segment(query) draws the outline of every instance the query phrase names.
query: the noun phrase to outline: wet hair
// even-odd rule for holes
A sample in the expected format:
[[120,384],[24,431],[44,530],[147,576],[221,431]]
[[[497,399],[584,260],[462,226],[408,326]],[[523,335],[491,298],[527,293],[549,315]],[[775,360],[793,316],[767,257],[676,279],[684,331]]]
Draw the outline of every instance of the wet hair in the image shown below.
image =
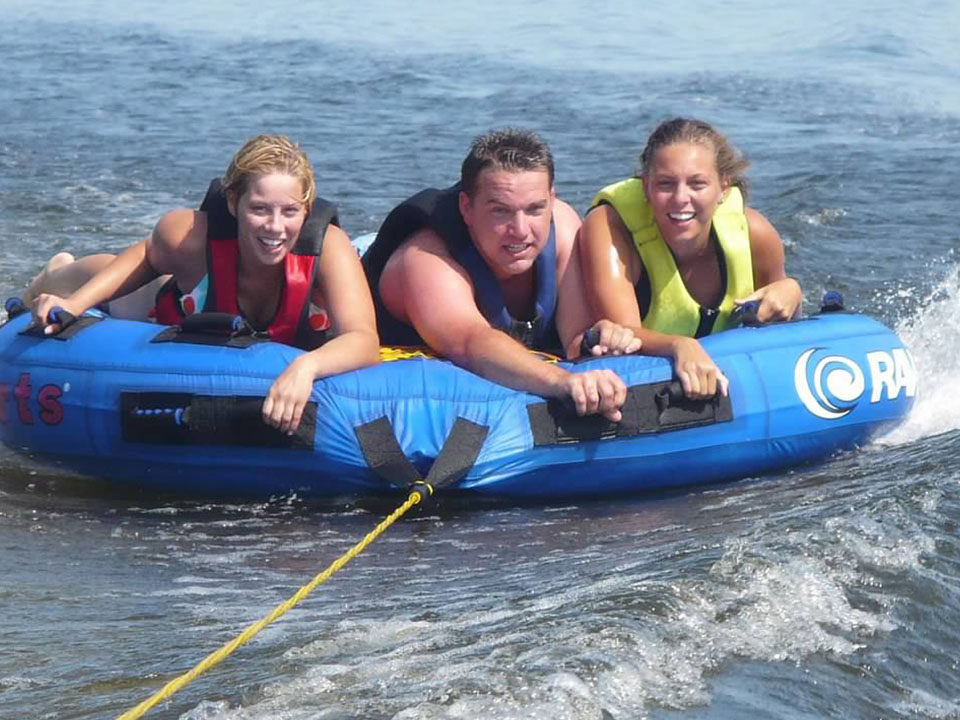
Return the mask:
[[309,211],[316,196],[316,188],[312,167],[305,154],[296,143],[281,135],[261,134],[247,141],[233,157],[223,178],[223,188],[226,193],[234,193],[238,200],[248,189],[251,178],[272,173],[284,173],[299,179],[302,185],[302,195],[297,199]]
[[548,145],[534,131],[516,128],[505,128],[478,136],[473,142],[468,153],[461,166],[461,188],[468,196],[473,197],[479,176],[483,170],[490,168],[517,172],[547,170],[551,188],[554,182],[554,162]]
[[712,149],[718,174],[722,181],[739,188],[746,201],[748,181],[745,172],[750,163],[730,141],[708,123],[700,120],[681,118],[675,118],[661,123],[650,135],[640,158],[641,167],[640,176],[647,176],[657,151],[664,147],[679,143],[692,143],[702,145]]

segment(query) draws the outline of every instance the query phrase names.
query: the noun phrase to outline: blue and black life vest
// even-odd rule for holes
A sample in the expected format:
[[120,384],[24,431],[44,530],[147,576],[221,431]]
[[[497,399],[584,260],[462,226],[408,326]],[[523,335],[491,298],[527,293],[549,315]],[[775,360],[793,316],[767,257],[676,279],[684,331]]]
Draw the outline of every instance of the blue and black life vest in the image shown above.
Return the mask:
[[555,323],[557,298],[555,230],[552,223],[547,244],[534,263],[536,289],[534,313],[529,321],[518,320],[509,313],[500,284],[474,245],[459,210],[459,194],[461,190],[459,183],[444,190],[426,189],[405,201],[391,211],[381,226],[374,241],[362,258],[363,265],[374,300],[381,343],[388,345],[425,345],[424,341],[412,326],[395,318],[386,308],[380,296],[379,285],[382,271],[390,257],[409,236],[426,226],[432,228],[447,246],[451,255],[467,272],[473,284],[478,309],[492,326],[509,334],[530,349],[559,353],[562,349]]

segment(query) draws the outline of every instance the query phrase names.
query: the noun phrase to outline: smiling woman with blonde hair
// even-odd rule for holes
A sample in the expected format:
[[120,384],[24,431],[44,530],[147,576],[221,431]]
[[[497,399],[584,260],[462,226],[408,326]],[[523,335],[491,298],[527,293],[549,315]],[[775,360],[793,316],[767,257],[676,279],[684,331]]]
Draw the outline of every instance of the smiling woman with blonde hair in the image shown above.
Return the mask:
[[[163,324],[177,324],[189,315],[203,310],[241,314],[253,328],[275,340],[309,351],[297,357],[272,384],[262,408],[265,422],[287,433],[296,430],[315,379],[377,362],[378,344],[373,306],[360,261],[346,234],[336,224],[335,207],[317,197],[312,167],[302,150],[283,135],[260,135],[247,142],[234,156],[222,180],[213,181],[200,210],[184,209],[171,210],[159,220],[151,236],[117,256],[97,255],[70,262],[70,255],[56,255],[30,286],[26,299],[32,306],[35,321],[51,334],[59,330],[49,313],[57,305],[73,315],[120,297],[118,315],[146,318],[149,314]],[[160,291],[127,295],[164,277]]]

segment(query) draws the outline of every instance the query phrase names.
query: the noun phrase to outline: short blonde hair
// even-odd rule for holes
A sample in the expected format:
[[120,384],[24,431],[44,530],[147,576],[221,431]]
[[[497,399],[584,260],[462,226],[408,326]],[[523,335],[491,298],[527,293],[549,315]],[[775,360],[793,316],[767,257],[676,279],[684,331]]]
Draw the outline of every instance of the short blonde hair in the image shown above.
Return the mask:
[[273,173],[282,173],[290,175],[300,180],[303,188],[302,196],[298,199],[309,211],[316,196],[316,187],[312,167],[305,154],[296,143],[281,135],[261,134],[247,141],[233,157],[223,178],[223,189],[228,194],[233,194],[238,200],[248,189],[251,177]]

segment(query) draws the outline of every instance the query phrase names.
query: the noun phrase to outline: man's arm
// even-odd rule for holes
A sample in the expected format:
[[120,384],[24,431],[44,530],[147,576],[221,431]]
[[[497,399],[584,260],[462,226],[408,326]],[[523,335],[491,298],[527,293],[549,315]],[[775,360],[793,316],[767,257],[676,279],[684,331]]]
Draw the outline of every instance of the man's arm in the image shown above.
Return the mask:
[[614,421],[620,421],[620,408],[626,397],[626,386],[614,373],[605,370],[571,373],[553,364],[543,362],[506,334],[492,327],[477,307],[472,284],[467,273],[449,254],[444,244],[432,230],[423,230],[410,237],[390,260],[381,279],[381,294],[388,309],[400,318],[412,324],[432,349],[461,366],[483,377],[506,386],[547,397],[570,397],[580,415],[600,413]]

